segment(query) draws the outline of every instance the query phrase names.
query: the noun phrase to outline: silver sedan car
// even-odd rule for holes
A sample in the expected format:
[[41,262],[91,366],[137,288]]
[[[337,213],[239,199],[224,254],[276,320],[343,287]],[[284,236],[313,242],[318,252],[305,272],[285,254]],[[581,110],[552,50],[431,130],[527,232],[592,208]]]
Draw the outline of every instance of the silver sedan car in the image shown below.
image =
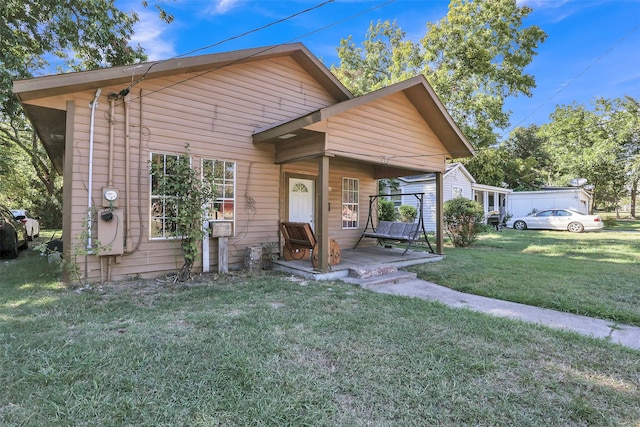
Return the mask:
[[523,217],[515,217],[508,220],[506,226],[517,230],[534,229],[538,229],[561,230],[579,233],[585,231],[599,230],[603,228],[603,222],[600,216],[596,215],[587,215],[571,209],[551,209],[542,211]]

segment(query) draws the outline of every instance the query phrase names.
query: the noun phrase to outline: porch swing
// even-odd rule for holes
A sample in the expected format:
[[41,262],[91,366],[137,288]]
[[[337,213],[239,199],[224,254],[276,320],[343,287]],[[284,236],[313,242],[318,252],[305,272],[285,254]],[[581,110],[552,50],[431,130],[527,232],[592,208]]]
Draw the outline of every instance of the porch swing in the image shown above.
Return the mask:
[[378,221],[374,227],[373,214],[375,202],[381,197],[385,197],[388,195],[369,195],[369,208],[367,224],[360,238],[354,247],[355,250],[364,237],[377,239],[379,245],[386,241],[396,241],[408,243],[403,255],[405,255],[413,243],[420,241],[422,236],[429,249],[429,253],[435,253],[428,239],[424,224],[423,214],[424,212],[424,193],[400,193],[393,196],[415,196],[418,202],[418,221],[413,223],[408,223],[385,221]]

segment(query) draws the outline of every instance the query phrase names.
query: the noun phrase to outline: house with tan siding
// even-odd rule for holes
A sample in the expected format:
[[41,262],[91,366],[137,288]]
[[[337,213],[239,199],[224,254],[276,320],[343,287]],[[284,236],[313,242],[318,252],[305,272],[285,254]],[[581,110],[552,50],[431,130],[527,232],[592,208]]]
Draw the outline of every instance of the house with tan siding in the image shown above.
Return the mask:
[[[34,78],[14,82],[14,91],[58,171],[63,174],[63,237],[66,252],[71,245],[103,244],[104,251],[77,260],[88,281],[117,280],[138,276],[149,279],[178,269],[182,263],[178,240],[171,236],[171,205],[169,195],[159,194],[149,175],[150,162],[166,167],[188,148],[193,166],[215,171],[216,199],[211,201],[209,220],[215,236],[228,239],[228,262],[231,268],[242,266],[247,247],[280,241],[279,223],[285,221],[311,223],[319,246],[319,271],[328,271],[328,246],[333,239],[343,248],[354,246],[366,224],[368,196],[377,193],[377,179],[433,173],[440,189],[435,201],[441,218],[442,178],[448,158],[472,156],[474,151],[422,75],[355,98],[303,44],[296,43]],[[203,261],[193,267],[197,272],[217,266],[219,246],[214,238],[204,244]],[[437,228],[436,248],[442,252],[442,227]]]

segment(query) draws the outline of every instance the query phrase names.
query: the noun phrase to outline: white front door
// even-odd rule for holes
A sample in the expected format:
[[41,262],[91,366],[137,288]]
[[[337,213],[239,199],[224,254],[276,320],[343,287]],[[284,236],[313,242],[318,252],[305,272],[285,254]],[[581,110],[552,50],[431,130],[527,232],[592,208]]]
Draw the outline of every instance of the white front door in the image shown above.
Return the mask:
[[315,200],[315,181],[311,179],[289,178],[289,213],[288,217],[290,222],[297,222],[310,223],[312,230],[316,231],[314,226]]

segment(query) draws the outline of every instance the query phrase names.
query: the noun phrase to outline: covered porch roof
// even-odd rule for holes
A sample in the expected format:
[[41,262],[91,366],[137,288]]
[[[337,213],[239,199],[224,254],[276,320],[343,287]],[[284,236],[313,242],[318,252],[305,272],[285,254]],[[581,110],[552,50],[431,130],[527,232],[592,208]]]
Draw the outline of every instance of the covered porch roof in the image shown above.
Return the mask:
[[[434,173],[441,189],[447,159],[470,157],[475,154],[472,147],[453,120],[423,75],[415,77],[356,98],[346,100],[285,122],[257,129],[253,134],[253,144],[273,144],[276,164],[285,164],[311,159],[318,159],[318,216],[316,226],[319,271],[326,274],[329,270],[329,189],[330,159],[337,157],[370,165],[373,179],[390,178],[427,173]],[[441,226],[437,231],[437,248],[442,249],[443,233]],[[436,209],[440,213],[442,203],[440,190]]]
[[275,162],[280,164],[325,156],[345,158],[374,165],[374,178],[398,177],[419,173],[444,172],[445,160],[474,156],[473,147],[459,129],[423,75],[419,75],[407,80],[353,99],[346,100],[286,122],[259,129],[253,135],[253,143],[270,143],[275,145]]

